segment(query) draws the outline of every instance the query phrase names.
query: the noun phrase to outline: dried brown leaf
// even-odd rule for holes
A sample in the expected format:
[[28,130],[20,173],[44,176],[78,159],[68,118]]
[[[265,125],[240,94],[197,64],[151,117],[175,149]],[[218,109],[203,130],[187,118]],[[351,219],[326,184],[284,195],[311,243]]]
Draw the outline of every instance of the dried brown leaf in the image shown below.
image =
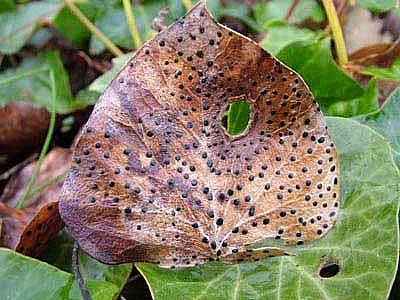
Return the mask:
[[24,209],[17,209],[13,207],[22,196],[32,175],[36,162],[29,164],[18,173],[13,175],[5,188],[0,200],[0,216],[3,222],[1,230],[0,243],[1,246],[7,247],[30,256],[37,256],[42,253],[48,240],[52,239],[64,225],[60,217],[58,210],[58,199],[63,180],[63,175],[70,165],[71,155],[69,149],[55,148],[47,155],[43,161],[40,174],[37,179],[35,186],[42,188],[33,193]]
[[[157,262],[163,267],[180,267],[193,266],[214,259],[229,263],[287,254],[283,248],[266,248],[247,251],[245,246],[267,238],[281,239],[288,244],[298,244],[319,239],[331,228],[337,217],[339,207],[338,162],[336,151],[328,135],[324,117],[302,79],[249,39],[217,23],[200,3],[186,15],[143,46],[113,81],[100,98],[76,145],[73,166],[65,181],[60,203],[60,213],[71,233],[83,250],[102,262],[114,264],[135,261]],[[245,132],[237,137],[229,136],[221,125],[221,120],[229,103],[237,100],[245,100],[251,105],[251,120]]]
[[49,112],[43,108],[38,108],[31,104],[22,102],[15,103],[10,103],[0,108],[0,167],[22,156],[26,156],[40,148],[46,134],[50,116]]

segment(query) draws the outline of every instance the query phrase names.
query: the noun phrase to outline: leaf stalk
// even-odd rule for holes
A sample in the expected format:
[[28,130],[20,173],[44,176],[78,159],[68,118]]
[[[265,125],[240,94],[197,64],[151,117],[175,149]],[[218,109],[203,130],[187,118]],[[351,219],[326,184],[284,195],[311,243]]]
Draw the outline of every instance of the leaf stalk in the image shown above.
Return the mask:
[[133,14],[131,2],[131,0],[123,0],[123,5],[126,18],[130,32],[131,35],[134,43],[135,49],[139,49],[142,45],[142,41],[138,30],[136,24],[135,18]]
[[114,56],[119,57],[123,55],[123,52],[105,35],[87,18],[71,0],[64,0],[65,5],[66,5],[73,15],[76,16],[81,23],[96,37],[101,41],[104,45]]
[[25,191],[22,197],[20,198],[15,207],[21,209],[23,208],[30,197],[35,182],[39,174],[42,163],[49,148],[53,135],[55,127],[56,119],[56,87],[55,76],[53,70],[49,70],[50,79],[52,92],[52,99],[51,114],[49,126],[45,140],[40,153],[39,158],[37,162],[29,182]]
[[348,63],[348,58],[344,39],[343,34],[337,13],[334,5],[332,0],[321,0],[323,4],[328,20],[329,24],[331,28],[337,54],[338,60],[339,65],[343,66]]

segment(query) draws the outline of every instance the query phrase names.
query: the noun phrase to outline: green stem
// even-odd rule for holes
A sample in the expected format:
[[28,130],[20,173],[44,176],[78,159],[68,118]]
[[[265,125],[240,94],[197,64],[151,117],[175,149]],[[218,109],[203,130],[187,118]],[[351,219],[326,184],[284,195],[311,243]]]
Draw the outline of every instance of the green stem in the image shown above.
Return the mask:
[[325,9],[329,24],[331,28],[337,54],[339,65],[343,66],[348,63],[348,58],[344,40],[343,34],[337,13],[332,0],[322,0],[323,5]]
[[182,0],[182,3],[186,10],[188,11],[192,8],[192,4],[190,0]]
[[31,197],[40,193],[45,189],[54,183],[58,182],[61,179],[65,176],[68,171],[68,169],[56,176],[51,178],[40,185],[31,192]]
[[50,78],[52,93],[52,97],[51,116],[49,126],[47,133],[46,138],[40,153],[39,158],[37,162],[34,170],[31,177],[23,196],[19,200],[15,207],[20,209],[24,207],[30,196],[35,182],[39,174],[42,162],[49,148],[52,139],[56,121],[56,87],[54,71],[50,70]]
[[119,57],[123,55],[123,52],[105,35],[79,10],[71,0],[64,0],[64,2],[74,16],[76,16],[81,23],[95,36],[100,40],[111,53],[115,56]]
[[138,30],[136,25],[135,18],[132,11],[131,0],[123,0],[123,5],[126,18],[130,32],[131,35],[134,42],[135,48],[138,49],[141,47],[142,43]]

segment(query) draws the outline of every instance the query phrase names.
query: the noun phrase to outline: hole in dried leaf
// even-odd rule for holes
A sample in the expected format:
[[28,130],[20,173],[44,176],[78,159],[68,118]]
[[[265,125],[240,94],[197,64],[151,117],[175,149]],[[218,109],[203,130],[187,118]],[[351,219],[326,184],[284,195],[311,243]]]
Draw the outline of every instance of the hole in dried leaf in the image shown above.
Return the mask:
[[329,263],[324,263],[319,267],[319,271],[318,273],[321,278],[330,278],[336,276],[340,270],[340,267],[338,263],[336,262],[327,262]]
[[249,124],[250,118],[250,105],[247,101],[243,100],[239,100],[231,103],[228,105],[226,110],[221,121],[222,125],[228,133],[229,135],[236,136],[242,134],[247,128]]

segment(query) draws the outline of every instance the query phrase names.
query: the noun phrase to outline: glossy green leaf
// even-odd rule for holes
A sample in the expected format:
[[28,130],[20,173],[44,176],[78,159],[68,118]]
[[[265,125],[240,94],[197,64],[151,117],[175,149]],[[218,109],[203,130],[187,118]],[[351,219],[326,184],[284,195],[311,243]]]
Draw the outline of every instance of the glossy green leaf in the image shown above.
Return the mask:
[[[91,258],[81,251],[79,253],[79,267],[82,275],[88,288],[93,287],[90,291],[93,298],[97,294],[97,299],[101,299],[108,300],[117,295],[122,289],[131,272],[132,268],[132,264],[112,265],[105,265]],[[73,241],[66,231],[61,231],[55,239],[49,242],[46,252],[41,259],[49,263],[66,272],[72,273],[72,265],[71,261]],[[75,295],[77,291],[73,289],[70,293]],[[101,294],[106,291],[106,297]]]
[[132,56],[132,53],[128,53],[121,57],[113,59],[113,66],[111,70],[96,79],[89,87],[89,91],[98,92],[98,93],[102,93],[105,89],[111,82],[113,79],[125,65]]
[[31,57],[23,60],[17,69],[9,69],[0,75],[0,107],[11,102],[23,101],[46,107],[50,110],[52,98],[51,91],[51,87],[49,83],[49,74],[48,70],[52,70],[57,76],[55,77],[56,85],[56,110],[60,113],[66,113],[72,110],[73,102],[68,76],[57,52],[42,52],[36,57]]
[[357,0],[357,4],[358,4],[372,11],[373,12],[381,12],[388,11],[396,7],[397,0]]
[[[142,263],[137,265],[147,281],[156,300],[169,299],[304,299],[312,300],[331,299],[345,300],[374,299],[385,299],[390,288],[397,266],[398,244],[398,232],[397,215],[399,194],[398,185],[400,178],[391,156],[391,150],[383,138],[370,128],[352,120],[336,118],[328,118],[328,126],[339,153],[341,169],[341,210],[337,224],[323,239],[296,248],[297,255],[292,257],[278,257],[259,262],[230,265],[211,263],[195,268],[175,270],[161,269],[154,265]],[[336,262],[341,267],[335,276],[328,278],[320,278],[318,274],[320,264]]]
[[[259,1],[254,7],[254,14],[258,24],[264,25],[267,22],[274,20],[282,20],[284,19],[293,3],[294,0],[273,0],[271,1]],[[324,11],[323,10],[316,0],[300,0],[288,21],[291,23],[301,23],[306,20],[310,19],[316,22],[323,22],[325,19]]]
[[13,0],[3,0],[1,1],[0,2],[0,13],[6,12],[7,11],[11,11],[17,8]]
[[73,283],[73,276],[45,263],[39,261],[22,255],[7,249],[0,248],[0,277],[0,298],[13,300],[26,299],[66,299],[66,296],[71,288]]
[[385,68],[369,67],[363,68],[361,71],[362,74],[373,76],[379,79],[385,80],[389,80],[400,81],[400,59],[397,59],[393,65],[389,68]]
[[335,102],[334,104],[330,105],[328,109],[324,112],[329,115],[339,116],[346,117],[350,117],[368,113],[375,111],[378,107],[378,88],[376,79],[371,79],[365,92],[362,96],[357,98],[344,101]]
[[400,168],[400,87],[393,92],[380,109],[372,113],[355,117],[355,121],[356,120],[372,128],[384,136],[389,143],[392,148],[393,157],[398,167]]
[[237,101],[230,104],[228,109],[226,113],[227,117],[227,130],[229,134],[234,136],[243,133],[247,127],[250,119],[250,106],[248,102],[244,101]]
[[[129,49],[134,49],[133,41],[127,24],[125,15],[122,7],[120,7],[107,9],[104,14],[98,18],[95,24],[108,38],[117,45]],[[155,35],[155,31],[151,27],[152,22],[160,10],[165,7],[162,2],[154,1],[149,1],[142,5],[135,5],[132,9],[135,17],[136,25],[143,43]],[[96,54],[103,52],[105,49],[104,45],[95,37],[93,35],[90,44],[90,52]]]
[[62,5],[54,2],[40,1],[42,2],[34,2],[18,7],[18,9],[3,13],[0,14],[0,52],[4,54],[12,54],[18,52],[33,33],[39,21],[51,21],[62,7]]
[[298,28],[294,26],[279,21],[270,23],[267,27],[267,36],[260,42],[260,46],[271,53],[275,55],[281,50],[290,44],[297,41],[313,41],[320,35],[314,31],[304,28]]
[[[89,40],[91,36],[90,32],[71,12],[67,7],[63,7],[54,20],[53,24],[56,29],[60,33],[76,46],[82,48],[85,44],[85,42]],[[98,14],[100,10],[96,6],[89,2],[85,2],[81,3],[77,3],[76,5],[80,10],[89,20],[93,22]]]
[[[24,256],[16,252],[4,248],[0,248],[0,283],[0,299],[21,300],[78,300],[82,299],[80,292],[74,279],[73,275],[41,261]],[[117,286],[109,282],[102,280],[87,280],[86,283],[93,300],[110,300],[118,294],[119,290]]]
[[294,42],[284,48],[277,54],[277,58],[300,74],[310,88],[313,94],[321,106],[323,111],[327,110],[329,106],[339,101],[346,101],[360,97],[364,94],[364,90],[360,87],[358,83],[339,68],[333,59],[330,48],[330,39],[327,38],[322,40],[312,42],[306,41]]

